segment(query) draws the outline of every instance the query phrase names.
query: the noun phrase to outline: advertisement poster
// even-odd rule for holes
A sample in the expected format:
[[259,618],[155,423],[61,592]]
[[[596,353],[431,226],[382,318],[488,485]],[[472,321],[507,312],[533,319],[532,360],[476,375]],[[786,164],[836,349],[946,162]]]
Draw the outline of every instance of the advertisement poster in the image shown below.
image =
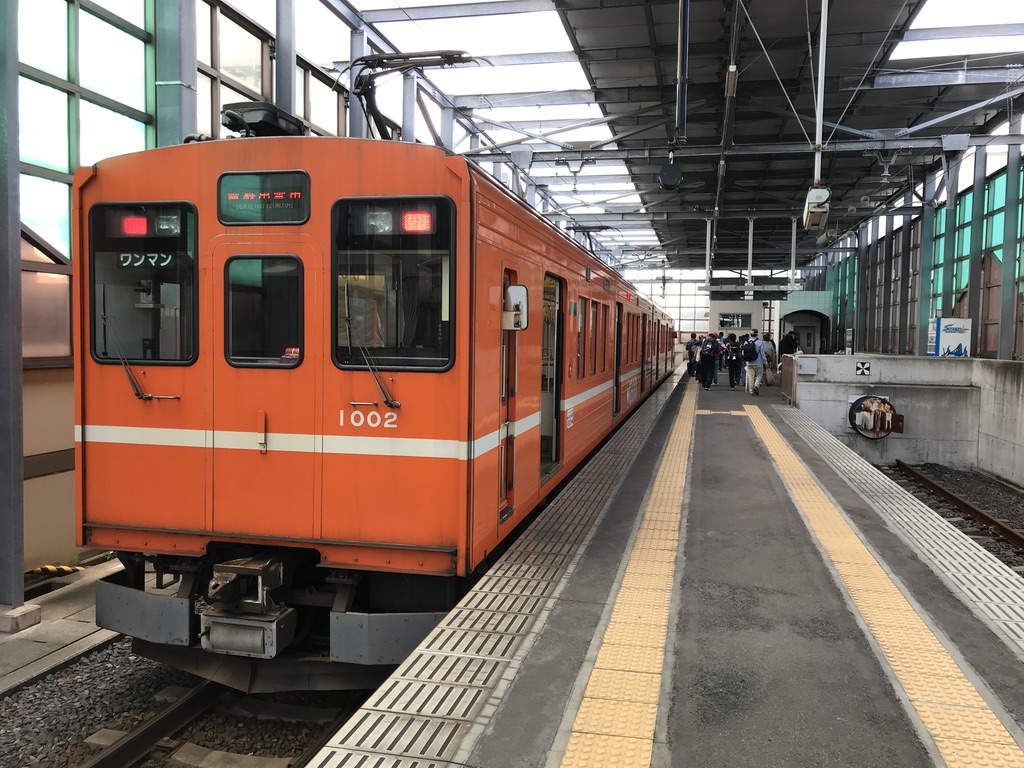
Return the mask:
[[927,355],[942,357],[970,357],[972,320],[961,318],[932,318],[928,330],[928,340]]

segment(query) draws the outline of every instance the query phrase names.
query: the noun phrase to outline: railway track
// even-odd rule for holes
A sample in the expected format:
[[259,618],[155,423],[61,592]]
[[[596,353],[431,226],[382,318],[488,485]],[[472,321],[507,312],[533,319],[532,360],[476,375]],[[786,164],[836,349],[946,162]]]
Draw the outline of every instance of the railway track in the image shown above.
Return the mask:
[[960,511],[968,515],[978,523],[987,529],[999,535],[1019,551],[1024,551],[1024,532],[972,503],[934,479],[901,461],[897,460],[896,465],[898,469],[924,488],[954,505]]
[[955,469],[935,464],[913,467],[898,461],[895,466],[879,467],[881,471],[906,490],[916,496],[935,512],[977,542],[1006,565],[1024,577],[1024,493],[1019,489],[979,472]]
[[161,744],[202,716],[233,689],[211,681],[204,681],[141,725],[128,733],[79,766],[79,768],[131,768],[150,754]]

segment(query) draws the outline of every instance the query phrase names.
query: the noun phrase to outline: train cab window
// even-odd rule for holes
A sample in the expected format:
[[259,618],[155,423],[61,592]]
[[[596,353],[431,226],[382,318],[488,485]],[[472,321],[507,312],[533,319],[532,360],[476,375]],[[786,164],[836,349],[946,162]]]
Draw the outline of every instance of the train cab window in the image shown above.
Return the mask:
[[225,335],[225,353],[229,363],[236,366],[263,367],[294,367],[300,364],[303,351],[303,319],[302,264],[296,257],[279,256],[240,256],[229,259],[225,266]]
[[338,201],[333,216],[334,344],[334,361],[341,367],[409,368],[443,370],[451,365],[453,356],[452,319],[454,296],[454,205],[446,198],[375,198]]
[[91,352],[96,361],[115,363],[123,362],[188,363],[195,360],[197,345],[197,233],[195,208],[185,203],[141,203],[94,206],[89,212],[89,274],[91,302]]

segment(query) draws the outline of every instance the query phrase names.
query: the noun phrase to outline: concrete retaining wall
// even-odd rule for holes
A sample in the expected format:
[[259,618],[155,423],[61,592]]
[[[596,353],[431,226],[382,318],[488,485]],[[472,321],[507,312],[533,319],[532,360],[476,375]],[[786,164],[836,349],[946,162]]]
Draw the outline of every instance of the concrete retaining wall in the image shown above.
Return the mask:
[[[784,392],[794,405],[868,461],[879,464],[891,464],[897,459],[910,463],[936,462],[955,467],[982,469],[1017,485],[1024,486],[1024,362],[859,354],[822,356],[802,355],[785,361]],[[850,427],[848,417],[851,401],[866,394],[890,398],[897,412],[905,416],[905,431],[875,441],[864,437]]]

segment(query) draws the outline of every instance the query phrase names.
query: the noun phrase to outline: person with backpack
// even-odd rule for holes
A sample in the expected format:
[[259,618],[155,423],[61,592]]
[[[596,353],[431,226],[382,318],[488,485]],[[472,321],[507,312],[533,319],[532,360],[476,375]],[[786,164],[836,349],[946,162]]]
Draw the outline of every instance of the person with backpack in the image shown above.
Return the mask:
[[690,376],[695,376],[697,366],[696,361],[696,357],[699,345],[696,333],[690,333],[690,340],[686,343],[687,359],[687,374]]
[[720,345],[715,333],[711,332],[702,342],[699,353],[700,380],[705,390],[710,390],[712,386],[718,360],[720,356]]
[[740,353],[740,346],[735,333],[730,333],[727,338],[725,358],[728,369],[730,389],[735,389],[739,386],[741,378],[741,373],[743,365]]
[[763,344],[758,337],[758,332],[753,330],[749,338],[741,348],[741,355],[744,361],[746,368],[747,393],[753,395],[759,395],[759,391],[762,381],[764,367],[767,363],[766,353]]

